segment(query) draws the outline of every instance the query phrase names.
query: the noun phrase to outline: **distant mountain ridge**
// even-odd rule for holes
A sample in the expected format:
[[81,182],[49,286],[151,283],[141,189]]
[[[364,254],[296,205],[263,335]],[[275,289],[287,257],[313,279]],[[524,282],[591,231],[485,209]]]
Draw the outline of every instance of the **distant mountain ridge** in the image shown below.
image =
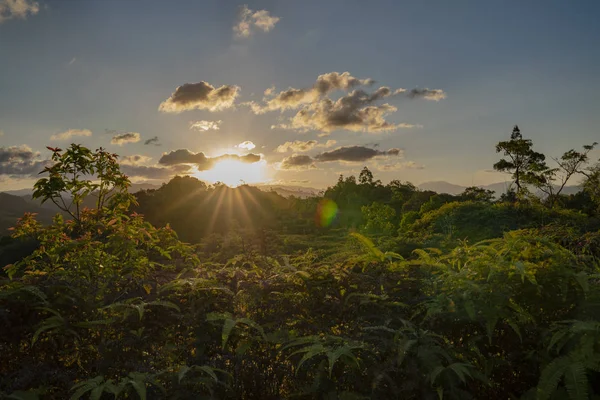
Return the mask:
[[[418,185],[418,188],[422,190],[430,190],[439,193],[445,193],[455,195],[462,193],[467,187],[450,183],[445,181],[432,181],[430,182],[425,182]],[[494,191],[496,196],[497,197],[506,192],[510,185],[510,182],[499,182],[494,184],[484,185],[472,185],[485,189]],[[576,185],[574,186],[565,186],[561,194],[567,195],[576,193],[582,190],[582,186]]]

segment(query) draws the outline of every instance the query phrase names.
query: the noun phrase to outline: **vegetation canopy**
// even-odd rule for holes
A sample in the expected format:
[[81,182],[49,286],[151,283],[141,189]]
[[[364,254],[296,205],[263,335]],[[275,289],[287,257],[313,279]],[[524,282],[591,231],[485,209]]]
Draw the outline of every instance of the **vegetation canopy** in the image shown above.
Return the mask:
[[[284,197],[248,186],[208,185],[191,177],[177,177],[158,189],[129,194],[130,179],[120,171],[117,155],[72,144],[68,149],[51,148],[53,163],[35,185],[34,197],[55,204],[60,211],[50,224],[41,224],[31,212],[20,218],[11,235],[0,240],[0,256],[19,255],[3,267],[0,282],[0,399],[8,399],[434,399],[587,399],[600,397],[600,240],[598,166],[588,166],[588,154],[596,144],[567,152],[551,170],[516,126],[509,142],[500,142],[496,149],[506,157],[493,167],[513,175],[517,190],[496,198],[494,193],[474,186],[456,196],[417,189],[414,185],[396,180],[384,185],[365,167],[358,178],[342,176],[321,195],[305,199]],[[561,195],[567,180],[576,174],[584,177],[584,191],[574,195]],[[326,224],[315,214],[328,203]],[[545,198],[526,192],[528,187],[544,189]],[[560,189],[548,189],[560,172]]]

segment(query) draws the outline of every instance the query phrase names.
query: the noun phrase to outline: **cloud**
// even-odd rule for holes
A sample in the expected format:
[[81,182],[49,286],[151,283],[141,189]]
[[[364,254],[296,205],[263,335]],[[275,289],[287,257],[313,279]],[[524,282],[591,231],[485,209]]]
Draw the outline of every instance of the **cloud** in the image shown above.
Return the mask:
[[381,171],[397,171],[407,169],[418,169],[420,170],[425,168],[425,166],[415,163],[417,162],[411,161],[408,161],[404,162],[400,162],[388,164],[382,164],[377,166],[377,169]]
[[304,155],[298,155],[294,154],[294,155],[284,158],[278,165],[278,169],[283,170],[301,170],[312,169],[316,168],[314,161],[310,156]]
[[393,148],[386,151],[382,151],[362,146],[350,146],[348,147],[341,147],[331,151],[322,153],[315,156],[313,160],[320,162],[342,161],[351,162],[362,162],[376,157],[389,156],[400,156],[404,153],[401,149]]
[[187,149],[180,149],[163,154],[159,161],[159,165],[172,166],[182,164],[194,164],[199,171],[211,169],[216,162],[227,159],[230,160],[235,160],[247,163],[254,163],[260,161],[261,159],[260,155],[252,154],[252,153],[241,156],[236,154],[225,154],[215,157],[208,157],[202,152],[196,153],[192,152]]
[[381,87],[372,93],[368,93],[362,90],[355,90],[335,101],[328,98],[323,98],[302,108],[286,123],[274,126],[278,128],[289,129],[301,131],[316,130],[326,133],[340,129],[354,131],[375,132],[392,131],[401,128],[409,128],[416,127],[416,125],[403,123],[395,124],[386,121],[385,117],[390,113],[397,111],[397,108],[387,103],[379,105],[372,104],[393,94],[388,87]]
[[212,121],[200,120],[198,121],[191,121],[190,124],[190,130],[204,131],[215,130],[219,130],[220,128],[221,120],[216,121]]
[[4,131],[0,129],[0,137],[4,135]]
[[284,153],[289,151],[296,152],[304,152],[312,150],[313,148],[320,147],[328,148],[338,143],[334,140],[327,140],[327,142],[320,144],[315,140],[303,141],[298,140],[291,142],[289,141],[279,146],[274,150],[279,153]]
[[[256,114],[260,114],[273,111],[297,110],[296,114],[279,124],[271,125],[272,129],[288,129],[303,132],[314,130],[320,131],[319,137],[326,136],[334,130],[344,130],[370,132],[393,131],[402,128],[415,128],[421,125],[406,123],[391,123],[386,120],[386,116],[397,111],[396,107],[387,103],[381,104],[383,99],[401,96],[410,99],[423,98],[428,100],[439,101],[446,98],[446,93],[439,89],[415,89],[409,90],[402,88],[393,90],[387,86],[383,86],[372,92],[368,92],[359,86],[370,86],[375,82],[372,78],[361,79],[354,77],[348,72],[332,72],[318,76],[316,81],[311,87],[300,89],[291,87],[276,94],[273,88],[267,89],[261,103],[253,101],[242,103],[247,106]],[[328,96],[335,90],[342,90],[350,93],[334,100]]]
[[291,88],[274,95],[274,88],[270,88],[265,91],[265,97],[263,98],[264,106],[254,102],[248,102],[243,104],[249,106],[255,114],[261,114],[269,111],[293,109],[313,102],[335,90],[347,90],[356,86],[373,84],[374,80],[370,78],[362,79],[354,77],[347,71],[342,73],[336,72],[332,72],[324,74],[318,76],[316,81],[312,87],[304,89]]
[[4,22],[4,21],[17,18],[22,19],[26,19],[30,15],[34,15],[38,13],[40,8],[38,3],[30,0],[0,0],[0,23]]
[[275,25],[280,19],[279,17],[271,16],[270,12],[266,10],[260,10],[256,11],[249,9],[247,5],[243,5],[240,9],[237,21],[233,28],[236,36],[245,38],[251,36],[254,32],[255,28],[264,32],[268,32],[273,29]]
[[82,137],[87,137],[92,136],[92,132],[90,130],[86,129],[69,129],[69,130],[55,134],[50,137],[51,140],[67,140],[73,137],[79,136]]
[[144,145],[150,145],[161,146],[160,142],[159,144],[159,140],[158,136],[155,136],[151,138],[144,141]]
[[144,155],[132,155],[130,156],[123,156],[120,161],[120,164],[125,165],[139,165],[148,163],[151,159],[152,158]]
[[51,163],[49,160],[39,160],[40,154],[39,152],[34,152],[28,145],[20,145],[22,146],[0,147],[0,176],[7,175],[13,178],[29,178],[37,176],[43,169]]
[[254,143],[250,141],[245,141],[235,146],[238,148],[243,148],[241,149],[251,150],[255,148],[256,147]]
[[187,83],[181,86],[177,87],[170,97],[159,105],[159,111],[170,113],[177,113],[197,109],[202,109],[212,111],[217,111],[226,109],[232,107],[239,91],[239,86],[225,85],[217,88],[206,82],[202,81],[197,83]]
[[135,143],[140,141],[141,137],[139,133],[135,132],[127,132],[113,136],[111,140],[111,144],[115,144],[121,146],[124,144],[131,143]]
[[181,165],[167,168],[163,167],[139,165],[121,164],[121,171],[130,177],[134,177],[150,179],[164,180],[169,179],[178,174],[187,174],[192,173],[190,166],[185,165]]
[[446,93],[442,90],[438,89],[427,89],[429,88],[422,89],[418,89],[414,88],[408,92],[408,97],[413,98],[417,98],[421,97],[427,100],[437,101],[436,102],[446,98],[447,97]]

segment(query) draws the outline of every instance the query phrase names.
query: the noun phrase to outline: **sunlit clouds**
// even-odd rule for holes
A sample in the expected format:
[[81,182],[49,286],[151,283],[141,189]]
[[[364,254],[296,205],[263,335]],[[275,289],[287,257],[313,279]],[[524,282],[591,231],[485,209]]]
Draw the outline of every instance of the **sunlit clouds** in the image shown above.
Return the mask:
[[38,13],[40,9],[39,3],[34,1],[28,0],[0,0],[0,23],[12,19],[25,19],[29,16],[34,15]]
[[50,138],[50,140],[55,140],[64,141],[69,140],[75,137],[88,137],[92,136],[91,130],[87,129],[69,129],[69,130],[54,134]]
[[236,146],[236,147],[241,149],[250,150],[254,149],[256,146],[253,142],[249,141],[245,141],[237,145]]
[[181,164],[187,164],[194,165],[199,171],[211,169],[217,162],[225,160],[231,160],[249,164],[259,162],[261,159],[260,155],[250,153],[245,155],[229,154],[224,154],[214,157],[208,157],[202,152],[195,153],[187,149],[179,149],[166,153],[164,153],[159,160],[159,164],[166,166],[171,166]]
[[[373,91],[367,91],[364,87],[373,85],[375,81],[371,78],[358,78],[353,76],[348,72],[332,72],[318,76],[316,81],[311,87],[302,89],[292,88],[276,93],[274,89],[270,88],[266,90],[262,103],[251,101],[242,104],[248,106],[256,114],[263,114],[270,111],[278,111],[297,110],[293,116],[284,118],[284,122],[272,125],[273,129],[295,130],[301,132],[316,131],[320,132],[320,136],[326,136],[332,132],[338,130],[375,133],[393,131],[403,128],[417,128],[419,124],[404,122],[393,123],[387,120],[388,115],[395,113],[399,108],[391,104],[382,102],[400,96],[411,99],[420,98],[436,101],[444,99],[447,95],[440,89],[413,89],[409,91],[403,88],[393,89],[386,86],[382,86]],[[348,93],[335,99],[328,96],[337,89]]]
[[279,17],[273,16],[266,10],[260,10],[256,11],[249,9],[247,5],[243,5],[239,10],[237,21],[233,28],[235,35],[240,38],[245,38],[249,37],[257,30],[264,32],[268,32],[272,30],[280,19]]
[[190,130],[203,131],[215,130],[219,130],[220,129],[220,125],[222,121],[220,120],[214,121],[201,120],[197,121],[191,121],[189,125]]
[[338,142],[335,140],[328,140],[324,143],[319,143],[315,140],[311,140],[305,141],[296,140],[294,141],[289,141],[279,146],[274,150],[279,153],[285,153],[289,151],[294,152],[306,152],[318,147],[326,148],[331,147]]
[[159,105],[159,110],[166,113],[178,113],[195,109],[213,111],[217,111],[227,109],[233,107],[235,100],[239,93],[239,87],[231,85],[224,85],[217,88],[206,82],[202,81],[197,83],[187,83],[181,86],[177,87],[170,97]]
[[128,143],[135,143],[140,141],[141,137],[139,133],[135,132],[126,132],[124,133],[118,134],[112,137],[111,142],[111,144],[115,144],[121,146]]
[[415,169],[420,170],[425,168],[425,166],[417,163],[413,161],[406,161],[404,162],[400,162],[380,164],[376,166],[377,169],[384,172],[389,171],[399,171],[409,169]]
[[212,183],[221,182],[229,186],[234,187],[243,184],[252,184],[265,182],[268,178],[267,168],[267,164],[265,160],[258,161],[250,164],[243,162],[238,159],[225,158],[216,162],[213,167],[207,170],[200,170],[193,175],[200,179]]

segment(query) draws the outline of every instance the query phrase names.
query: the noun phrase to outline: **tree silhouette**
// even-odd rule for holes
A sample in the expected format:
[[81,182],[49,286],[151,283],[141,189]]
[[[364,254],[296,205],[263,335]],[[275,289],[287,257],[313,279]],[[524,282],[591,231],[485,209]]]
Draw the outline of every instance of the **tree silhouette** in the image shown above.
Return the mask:
[[499,142],[496,146],[496,153],[503,152],[505,157],[493,165],[494,169],[498,171],[511,173],[517,187],[517,192],[522,193],[524,183],[534,183],[539,181],[542,173],[548,169],[545,163],[545,157],[543,154],[536,152],[532,149],[532,141],[529,139],[523,139],[519,126],[515,125],[509,141],[505,141]]

